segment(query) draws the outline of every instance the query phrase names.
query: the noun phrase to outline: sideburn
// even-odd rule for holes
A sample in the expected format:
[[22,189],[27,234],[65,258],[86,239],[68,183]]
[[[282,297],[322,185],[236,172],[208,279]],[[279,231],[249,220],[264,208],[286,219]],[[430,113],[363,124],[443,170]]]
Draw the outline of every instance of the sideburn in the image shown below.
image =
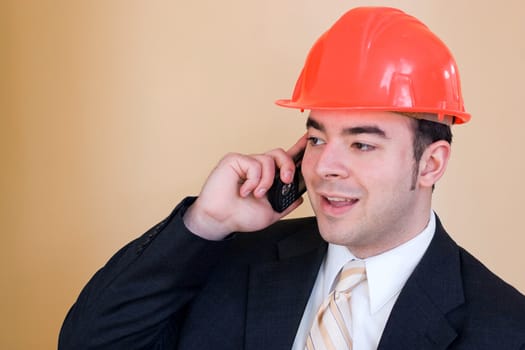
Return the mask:
[[411,184],[410,191],[415,191],[418,178],[419,168],[420,159],[416,159],[412,170],[412,179]]

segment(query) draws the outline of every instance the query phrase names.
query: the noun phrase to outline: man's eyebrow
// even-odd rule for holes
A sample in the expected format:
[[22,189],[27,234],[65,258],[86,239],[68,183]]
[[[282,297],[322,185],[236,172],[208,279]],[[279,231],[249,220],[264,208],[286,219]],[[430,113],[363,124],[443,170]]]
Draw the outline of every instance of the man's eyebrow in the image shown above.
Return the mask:
[[343,134],[355,135],[362,134],[374,134],[383,138],[387,138],[387,136],[385,132],[380,128],[376,126],[370,125],[366,125],[362,126],[358,126],[354,127],[346,128],[343,130]]
[[306,128],[313,128],[323,132],[325,131],[325,129],[323,125],[317,121],[310,117],[308,117],[306,123]]
[[[388,138],[384,130],[377,126],[373,125],[360,125],[362,126],[349,127],[343,129],[342,134],[351,135],[368,134],[372,134],[377,135],[383,138]],[[306,128],[313,128],[322,132],[325,132],[325,127],[320,123],[314,119],[309,116],[306,123]]]

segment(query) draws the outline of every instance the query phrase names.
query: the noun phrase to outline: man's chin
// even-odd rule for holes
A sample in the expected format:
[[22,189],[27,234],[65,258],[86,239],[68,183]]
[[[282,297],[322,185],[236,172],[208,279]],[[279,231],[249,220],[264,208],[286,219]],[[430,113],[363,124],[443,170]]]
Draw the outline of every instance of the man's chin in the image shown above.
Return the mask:
[[323,239],[329,243],[346,246],[351,243],[351,239],[352,233],[348,231],[348,227],[344,225],[340,225],[332,223],[326,223],[318,219],[318,228],[321,235]]

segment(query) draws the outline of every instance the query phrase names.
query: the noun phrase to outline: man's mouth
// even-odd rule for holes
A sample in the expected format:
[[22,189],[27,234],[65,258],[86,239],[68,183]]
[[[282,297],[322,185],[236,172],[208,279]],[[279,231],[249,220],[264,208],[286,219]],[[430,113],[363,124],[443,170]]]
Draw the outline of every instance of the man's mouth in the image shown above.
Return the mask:
[[350,206],[358,202],[357,198],[336,197],[330,196],[323,196],[323,199],[331,206],[337,208],[342,208],[348,206]]

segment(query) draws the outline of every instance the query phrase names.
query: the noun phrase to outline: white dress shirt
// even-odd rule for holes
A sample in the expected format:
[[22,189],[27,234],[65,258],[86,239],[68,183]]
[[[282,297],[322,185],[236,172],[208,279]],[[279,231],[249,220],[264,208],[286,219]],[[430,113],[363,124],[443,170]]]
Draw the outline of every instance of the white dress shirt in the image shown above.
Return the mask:
[[[364,259],[366,269],[367,279],[352,291],[351,308],[353,327],[350,331],[353,339],[353,350],[368,350],[377,349],[382,334],[389,316],[402,288],[422,257],[434,235],[435,229],[435,214],[431,212],[429,222],[426,228],[414,238],[395,248],[379,255]],[[296,335],[292,350],[304,350],[307,337],[318,308],[333,289],[335,278],[345,263],[352,259],[356,259],[346,247],[330,244],[328,250],[320,269]]]

